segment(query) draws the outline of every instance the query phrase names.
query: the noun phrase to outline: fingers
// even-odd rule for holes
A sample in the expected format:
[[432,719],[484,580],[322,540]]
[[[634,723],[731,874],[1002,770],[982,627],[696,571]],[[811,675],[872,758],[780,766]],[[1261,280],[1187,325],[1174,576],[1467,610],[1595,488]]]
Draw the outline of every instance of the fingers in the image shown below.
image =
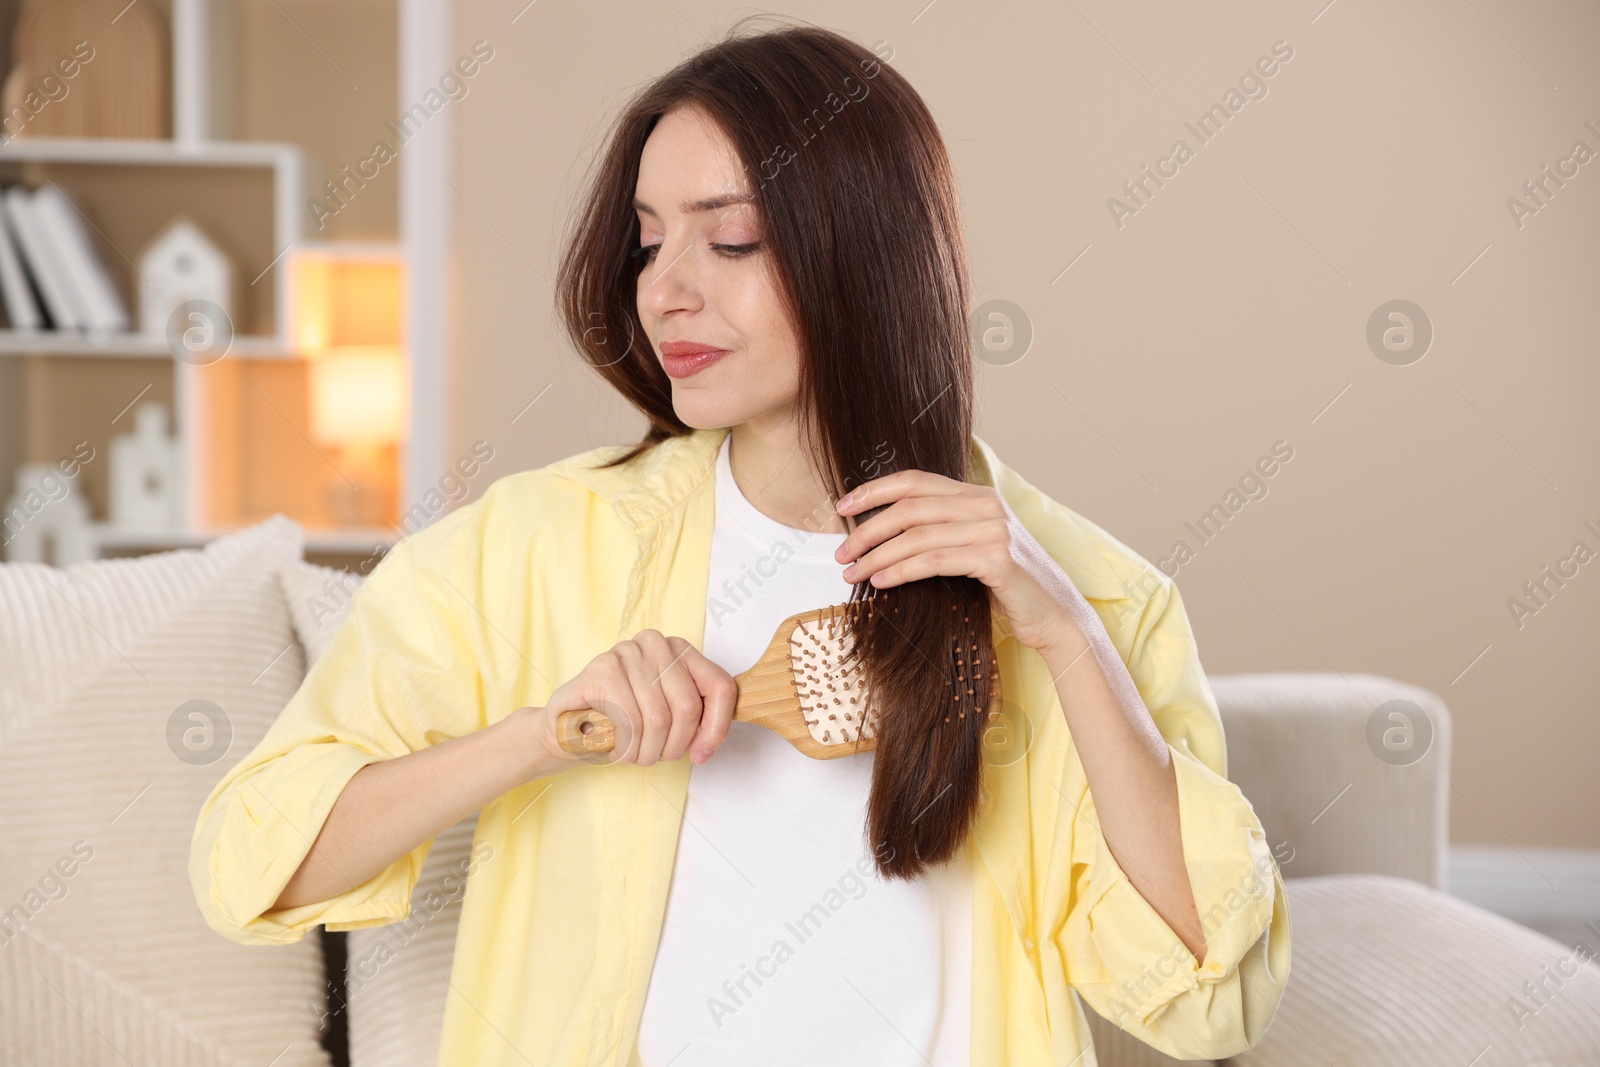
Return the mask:
[[597,709],[614,721],[617,747],[606,762],[629,762],[646,767],[662,759],[675,760],[693,752],[704,756],[694,761],[701,764],[721,745],[728,732],[737,699],[737,685],[731,676],[682,637],[668,637],[650,628],[618,644],[591,662],[579,676],[555,690],[547,707],[554,718],[564,711],[587,707]]
[[682,641],[687,650],[683,661],[702,697],[703,703],[698,726],[690,746],[690,758],[697,765],[704,764],[726,739],[735,710],[738,693],[737,683],[722,667],[707,658],[681,638],[671,638],[675,642]]
[[840,514],[853,514],[909,496],[937,496],[958,494],[969,488],[970,484],[918,469],[905,469],[866,482],[852,490],[837,502],[836,509]]
[[920,526],[959,522],[993,522],[998,536],[1005,528],[1009,517],[1007,508],[997,492],[991,487],[973,485],[941,479],[942,485],[955,487],[952,491],[908,496],[893,503],[860,512],[857,522],[835,554],[837,562],[847,563],[862,556],[875,546],[889,541]]
[[684,662],[686,651],[692,648],[682,638],[668,638],[655,629],[647,629],[636,635],[633,642],[643,653],[632,673],[635,695],[644,723],[644,733],[637,763],[649,765],[659,759],[676,760],[683,756],[698,727],[702,704],[700,693]]
[[901,500],[887,507],[881,512],[859,521],[835,553],[836,562],[847,563],[861,556],[874,547],[918,526],[985,518],[970,501],[958,495],[927,497],[913,497]]
[[[652,700],[651,686],[643,665],[644,653],[634,639],[616,644],[608,655],[622,677],[622,688],[612,702],[630,721],[628,744],[616,757],[616,762],[629,762],[646,765],[655,761],[659,754],[660,740],[651,746],[652,719],[664,714],[664,700]],[[658,735],[663,732],[659,726],[655,728]],[[619,730],[619,749],[622,734]],[[609,714],[611,708],[602,709]]]
[[985,522],[970,523],[943,523],[937,526],[916,526],[871,550],[842,570],[846,582],[872,581],[875,586],[894,585],[935,574],[970,574],[974,577],[985,577],[990,568],[986,564],[995,553],[1002,552],[1003,544]]

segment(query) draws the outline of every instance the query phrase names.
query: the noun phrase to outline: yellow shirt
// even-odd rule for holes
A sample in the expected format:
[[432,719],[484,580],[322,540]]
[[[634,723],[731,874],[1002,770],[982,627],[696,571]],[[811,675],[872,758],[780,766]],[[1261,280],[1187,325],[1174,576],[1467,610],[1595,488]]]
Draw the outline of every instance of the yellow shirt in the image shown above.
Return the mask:
[[[209,926],[246,945],[296,942],[317,924],[342,931],[404,920],[431,839],[359,887],[324,902],[270,912],[348,780],[362,767],[484,728],[522,706],[544,706],[551,692],[615,643],[649,627],[702,644],[714,509],[714,462],[725,428],[672,438],[623,468],[590,469],[624,449],[612,445],[495,481],[481,498],[401,542],[375,569],[354,600],[350,616],[259,745],[220,781],[199,811],[189,866],[194,893]],[[1057,694],[1041,655],[1015,641],[998,611],[994,632],[1004,694],[1029,716],[1033,741],[1016,761],[983,765],[983,798],[974,827],[971,1063],[980,1067],[1094,1064],[1077,991],[1093,1009],[1174,1058],[1223,1058],[1254,1046],[1273,1017],[1289,972],[1290,924],[1283,882],[1251,805],[1227,778],[1223,729],[1176,585],[1102,529],[1034,489],[973,436],[973,481],[994,487],[1097,611],[1174,758],[1186,866],[1207,940],[1206,960],[1198,961],[1129,881],[1107,848]],[[581,764],[515,788],[483,806],[473,843],[478,862],[463,902],[440,1050],[441,1064],[630,1067],[665,908],[691,763],[686,758],[648,766]]]

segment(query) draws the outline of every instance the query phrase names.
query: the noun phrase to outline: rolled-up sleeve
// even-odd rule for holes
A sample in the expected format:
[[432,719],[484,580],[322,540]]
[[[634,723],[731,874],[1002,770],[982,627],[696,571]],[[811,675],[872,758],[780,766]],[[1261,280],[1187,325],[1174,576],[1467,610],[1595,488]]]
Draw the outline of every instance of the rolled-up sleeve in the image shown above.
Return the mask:
[[219,781],[200,808],[191,845],[188,870],[195,898],[208,926],[229,939],[246,945],[299,942],[315,925],[343,931],[405,919],[431,838],[379,873],[325,901],[277,910],[269,910],[306,857],[342,790],[363,766],[409,753],[484,726],[483,687],[472,645],[471,609],[449,585],[461,562],[448,557],[453,542],[429,537],[427,563],[415,559],[414,538],[393,548],[354,595],[349,616],[258,745]]
[[1145,605],[1127,661],[1130,674],[1169,747],[1174,767],[1184,859],[1206,943],[1204,961],[1198,960],[1126,876],[1108,847],[1086,781],[1065,816],[1071,820],[1071,897],[1056,939],[1073,986],[1093,1010],[1167,1055],[1182,1059],[1226,1058],[1256,1045],[1275,1013],[1289,973],[1290,927],[1286,893],[1260,821],[1238,787],[1227,779],[1222,723],[1177,589],[1169,578]]

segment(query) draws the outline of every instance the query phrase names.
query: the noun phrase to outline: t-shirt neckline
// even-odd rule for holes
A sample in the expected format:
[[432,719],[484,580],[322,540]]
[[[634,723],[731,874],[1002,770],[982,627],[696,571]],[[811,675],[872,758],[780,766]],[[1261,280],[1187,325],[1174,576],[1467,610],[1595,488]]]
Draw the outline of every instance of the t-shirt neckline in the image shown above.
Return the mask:
[[718,507],[726,510],[726,517],[745,532],[767,545],[783,540],[795,552],[807,555],[830,557],[847,536],[844,532],[814,531],[786,525],[764,514],[748,500],[738,486],[731,467],[731,431],[722,441],[716,462],[716,498]]

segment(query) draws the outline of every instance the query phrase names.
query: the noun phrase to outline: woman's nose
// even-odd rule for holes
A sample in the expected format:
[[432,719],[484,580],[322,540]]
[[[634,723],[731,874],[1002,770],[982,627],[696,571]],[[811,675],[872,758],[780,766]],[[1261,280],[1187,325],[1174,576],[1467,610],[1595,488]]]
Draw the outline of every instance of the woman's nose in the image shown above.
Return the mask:
[[675,248],[669,243],[663,243],[652,260],[641,274],[639,284],[640,301],[658,313],[684,306],[698,306],[701,300],[698,275],[698,259],[692,245],[686,244]]

